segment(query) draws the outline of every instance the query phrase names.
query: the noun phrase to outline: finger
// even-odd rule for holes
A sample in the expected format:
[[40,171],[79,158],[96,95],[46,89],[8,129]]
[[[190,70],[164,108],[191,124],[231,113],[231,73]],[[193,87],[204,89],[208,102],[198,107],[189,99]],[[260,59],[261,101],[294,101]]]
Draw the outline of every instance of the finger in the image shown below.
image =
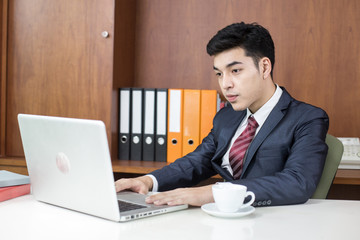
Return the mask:
[[175,191],[171,191],[160,193],[147,197],[146,200],[147,203],[152,203],[156,205],[166,205],[164,204],[171,205],[177,205],[182,203],[182,198],[179,194],[177,190],[173,190]]
[[129,188],[129,184],[127,180],[125,179],[119,179],[121,180],[117,180],[115,183],[116,192],[118,192]]
[[186,204],[184,201],[184,199],[180,198],[176,198],[178,199],[174,199],[172,200],[167,202],[168,205],[171,206]]
[[152,195],[148,197],[145,199],[146,203],[158,205],[162,205],[167,203],[166,202],[165,199],[167,198],[167,194],[165,193],[158,193],[153,195]]
[[158,194],[154,194],[145,198],[145,202],[151,204],[155,203],[153,202],[155,201],[159,198],[154,196],[157,195],[161,194],[160,193],[156,193]]
[[117,192],[125,190],[129,190],[137,192],[138,188],[139,189],[141,188],[137,185],[140,184],[132,179],[121,179],[115,182],[116,192],[117,190]]
[[142,186],[139,188],[137,189],[139,190],[135,191],[141,194],[145,195],[150,191],[144,186]]

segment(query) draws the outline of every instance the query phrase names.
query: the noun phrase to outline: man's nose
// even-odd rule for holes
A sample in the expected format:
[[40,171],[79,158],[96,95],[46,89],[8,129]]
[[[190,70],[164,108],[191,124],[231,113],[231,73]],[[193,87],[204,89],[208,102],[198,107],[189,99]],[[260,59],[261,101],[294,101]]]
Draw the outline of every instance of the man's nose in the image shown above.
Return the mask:
[[222,80],[222,82],[221,83],[223,88],[225,89],[232,88],[233,86],[233,79],[231,78],[232,77],[226,74],[224,74]]

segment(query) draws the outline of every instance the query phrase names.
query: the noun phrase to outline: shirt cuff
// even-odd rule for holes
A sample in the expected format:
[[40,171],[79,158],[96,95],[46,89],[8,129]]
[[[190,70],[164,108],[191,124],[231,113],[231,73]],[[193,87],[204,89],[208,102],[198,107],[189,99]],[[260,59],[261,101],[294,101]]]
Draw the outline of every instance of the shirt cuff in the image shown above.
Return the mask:
[[151,191],[153,192],[157,192],[158,190],[158,182],[156,178],[152,175],[150,174],[145,175],[148,176],[152,179],[153,183],[153,186]]

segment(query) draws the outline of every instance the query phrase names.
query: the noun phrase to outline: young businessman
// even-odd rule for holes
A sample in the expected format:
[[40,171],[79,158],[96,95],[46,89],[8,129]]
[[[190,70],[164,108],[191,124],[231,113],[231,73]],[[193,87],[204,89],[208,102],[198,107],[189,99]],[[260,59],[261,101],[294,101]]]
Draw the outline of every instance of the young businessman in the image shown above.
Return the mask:
[[278,205],[304,203],[312,196],[321,176],[327,152],[327,147],[325,140],[329,122],[327,114],[321,109],[293,99],[285,89],[275,84],[272,78],[272,72],[275,62],[273,41],[268,31],[260,25],[254,24],[246,24],[242,22],[230,25],[218,32],[209,42],[207,46],[208,55],[213,56],[214,63],[213,67],[223,94],[231,106],[225,107],[218,112],[213,121],[213,128],[209,134],[202,142],[195,151],[177,160],[173,163],[148,175],[130,179],[121,179],[115,182],[117,192],[126,189],[145,194],[150,190],[162,192],[147,198],[147,203],[177,205],[182,203],[198,206],[214,201],[212,194],[211,185],[199,187],[190,187],[216,174],[220,174],[226,181],[247,186],[248,190],[253,191],[256,197],[254,206]]

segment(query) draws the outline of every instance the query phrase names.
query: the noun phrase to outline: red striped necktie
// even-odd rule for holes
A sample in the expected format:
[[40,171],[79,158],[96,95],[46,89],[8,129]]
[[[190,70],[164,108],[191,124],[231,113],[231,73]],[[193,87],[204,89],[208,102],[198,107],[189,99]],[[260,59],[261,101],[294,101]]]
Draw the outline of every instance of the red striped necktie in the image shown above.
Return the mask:
[[243,162],[245,154],[248,148],[254,137],[257,127],[259,126],[253,116],[248,117],[248,123],[245,129],[241,134],[236,140],[230,150],[229,155],[229,161],[231,166],[233,170],[233,178],[238,180],[242,172]]

